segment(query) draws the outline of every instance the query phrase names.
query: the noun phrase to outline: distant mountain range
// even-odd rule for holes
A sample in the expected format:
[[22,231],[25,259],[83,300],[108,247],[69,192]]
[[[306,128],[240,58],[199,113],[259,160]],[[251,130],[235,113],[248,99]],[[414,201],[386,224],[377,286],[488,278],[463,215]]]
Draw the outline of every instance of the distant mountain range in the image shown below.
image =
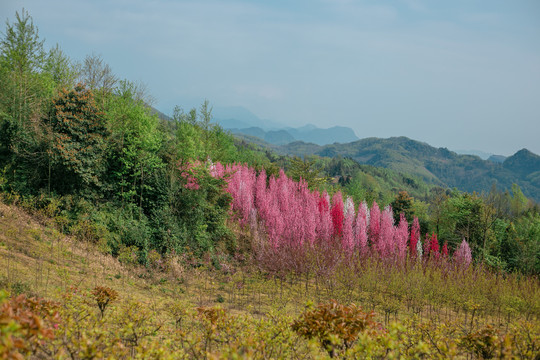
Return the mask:
[[346,127],[336,126],[326,129],[318,128],[312,125],[308,125],[300,128],[292,128],[288,127],[283,129],[265,131],[259,127],[241,128],[243,129],[233,128],[227,128],[234,134],[240,134],[258,137],[268,143],[276,145],[283,145],[298,141],[309,142],[319,145],[323,145],[335,143],[344,143],[359,140],[352,129]]
[[392,169],[404,173],[419,176],[431,183],[471,192],[489,191],[492,184],[496,184],[499,189],[503,190],[510,189],[513,183],[518,184],[526,195],[540,203],[540,156],[524,148],[508,158],[499,158],[488,160],[483,160],[479,157],[474,155],[460,155],[445,148],[436,148],[424,143],[404,137],[394,137],[389,139],[368,138],[345,144],[335,144],[323,146],[301,142],[295,142],[275,148],[279,153],[291,155],[316,155],[330,157],[338,156],[349,157],[360,163]]
[[240,107],[228,107],[226,108],[216,108],[213,113],[215,122],[219,124],[225,129],[230,130],[233,134],[253,136],[257,137],[268,143],[276,145],[284,145],[296,141],[310,142],[315,144],[322,145],[337,143],[346,143],[359,140],[352,129],[347,127],[336,126],[326,129],[322,129],[310,124],[298,128],[288,127],[274,121],[260,119],[255,115],[244,108]]

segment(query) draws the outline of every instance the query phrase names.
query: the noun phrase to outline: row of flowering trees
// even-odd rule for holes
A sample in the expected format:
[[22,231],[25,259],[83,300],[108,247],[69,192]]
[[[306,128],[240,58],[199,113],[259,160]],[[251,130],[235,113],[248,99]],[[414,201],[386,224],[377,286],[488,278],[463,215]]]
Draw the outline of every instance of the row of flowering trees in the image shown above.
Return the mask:
[[[328,249],[330,244],[333,249],[338,248],[344,256],[377,256],[381,258],[402,262],[408,257],[414,259],[423,258],[436,259],[449,257],[447,243],[440,249],[438,240],[435,234],[426,238],[423,246],[417,217],[410,226],[402,213],[399,223],[395,225],[392,209],[388,206],[381,210],[375,201],[370,209],[365,201],[356,206],[349,196],[344,201],[341,192],[336,192],[331,198],[327,192],[310,191],[304,181],[296,182],[291,179],[281,170],[278,177],[271,176],[268,180],[264,170],[257,174],[256,170],[245,165],[237,164],[224,166],[218,163],[211,166],[211,174],[216,177],[228,177],[228,191],[232,196],[232,211],[242,226],[249,227],[253,235],[266,241],[269,248],[275,252],[281,249],[301,251],[305,249]],[[472,260],[469,244],[464,240],[453,254],[453,263],[462,268],[468,267]]]

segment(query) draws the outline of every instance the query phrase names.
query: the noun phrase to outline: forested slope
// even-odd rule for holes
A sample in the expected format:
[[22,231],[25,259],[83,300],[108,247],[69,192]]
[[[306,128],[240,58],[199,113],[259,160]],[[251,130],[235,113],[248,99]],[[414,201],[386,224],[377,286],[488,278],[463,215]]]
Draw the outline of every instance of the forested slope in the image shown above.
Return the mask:
[[352,158],[360,163],[383,167],[421,177],[425,180],[434,184],[457,188],[463,191],[476,192],[488,191],[494,183],[500,190],[509,190],[514,183],[518,184],[526,195],[540,202],[540,184],[539,180],[540,162],[540,156],[524,149],[509,157],[501,164],[481,159],[472,155],[459,155],[444,148],[436,148],[424,143],[404,137],[397,137],[388,139],[368,138],[345,144],[336,144],[321,146],[299,142],[291,143],[280,147],[277,151],[284,154],[300,155],[305,154],[315,154],[320,156],[331,157],[338,155]]

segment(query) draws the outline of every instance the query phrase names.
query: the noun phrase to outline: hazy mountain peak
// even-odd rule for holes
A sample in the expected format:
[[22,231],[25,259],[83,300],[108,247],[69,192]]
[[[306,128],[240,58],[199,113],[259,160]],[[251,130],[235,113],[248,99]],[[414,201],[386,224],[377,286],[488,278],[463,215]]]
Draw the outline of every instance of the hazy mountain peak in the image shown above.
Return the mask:
[[456,153],[462,155],[475,155],[480,157],[481,159],[486,160],[490,158],[494,154],[486,152],[479,150],[468,150],[458,149],[460,150],[455,150]]
[[322,145],[336,143],[348,143],[359,139],[351,128],[340,126],[336,126],[326,129],[322,129],[312,124],[307,124],[298,128],[287,127],[275,121],[262,120],[248,110],[242,107],[234,106],[236,107],[218,107],[214,109],[214,114],[215,122],[220,124],[223,128],[231,130],[234,134],[242,134],[257,137],[275,145],[283,145],[297,140]]
[[238,129],[254,127],[259,127],[264,130],[273,130],[283,128],[286,126],[276,121],[260,118],[249,110],[241,106],[227,106],[225,107],[213,107],[213,117],[216,123],[219,123],[223,128],[230,129],[234,128]]
[[518,174],[524,175],[531,174],[535,172],[540,172],[540,156],[524,148],[518,151],[513,155],[505,159],[503,163],[504,167]]
[[315,125],[311,124],[307,124],[301,127],[295,129],[299,130],[297,131],[310,131],[318,128]]

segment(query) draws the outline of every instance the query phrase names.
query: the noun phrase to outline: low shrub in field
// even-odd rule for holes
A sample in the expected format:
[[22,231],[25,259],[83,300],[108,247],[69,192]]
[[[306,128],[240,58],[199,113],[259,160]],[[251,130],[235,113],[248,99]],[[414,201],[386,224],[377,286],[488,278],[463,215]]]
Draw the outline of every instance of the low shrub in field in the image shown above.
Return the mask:
[[54,337],[54,332],[60,321],[57,310],[58,304],[46,300],[34,298],[29,298],[24,295],[20,295],[16,297],[8,298],[6,292],[0,292],[0,358],[5,359],[23,359],[31,356],[46,357],[50,355],[45,345],[47,341],[51,341]]
[[540,341],[538,333],[534,334],[534,328],[529,324],[524,324],[520,327],[512,327],[509,331],[505,333],[488,324],[476,331],[470,332],[459,339],[459,346],[468,353],[473,354],[482,359],[503,358],[532,358],[536,359],[540,358]]
[[102,318],[104,315],[104,313],[109,304],[117,300],[118,296],[118,292],[108,287],[96,286],[92,292],[94,298],[100,311]]
[[316,338],[331,357],[335,356],[337,351],[349,349],[357,340],[359,333],[363,332],[367,330],[374,334],[381,329],[381,325],[377,323],[373,320],[374,316],[373,312],[367,313],[363,312],[362,309],[354,305],[347,306],[339,304],[335,301],[329,301],[331,302],[318,305],[315,309],[306,311],[301,317],[292,324],[292,329],[300,335],[309,339]]

